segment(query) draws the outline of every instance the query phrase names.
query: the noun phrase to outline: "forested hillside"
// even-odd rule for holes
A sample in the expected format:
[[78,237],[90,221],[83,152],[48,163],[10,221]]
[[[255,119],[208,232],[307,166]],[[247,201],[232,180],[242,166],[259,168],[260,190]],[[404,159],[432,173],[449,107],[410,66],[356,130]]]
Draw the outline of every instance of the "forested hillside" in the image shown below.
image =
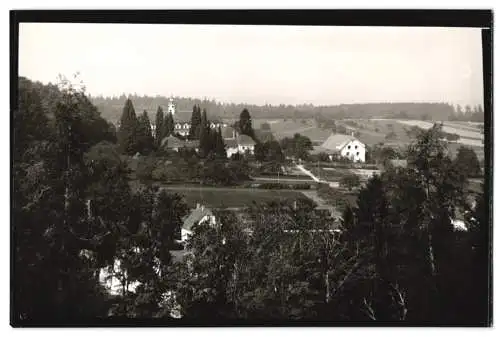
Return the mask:
[[[209,115],[224,118],[237,118],[242,109],[247,108],[255,119],[262,118],[311,118],[317,115],[323,115],[327,117],[344,118],[392,118],[415,119],[434,120],[439,121],[453,119],[457,119],[482,121],[482,109],[479,114],[479,108],[459,109],[459,112],[452,105],[445,103],[382,103],[348,104],[326,106],[300,105],[295,106],[289,105],[263,105],[224,103],[215,101],[184,97],[174,97],[178,111],[190,111],[194,105],[199,105],[207,109]],[[111,97],[94,96],[90,98],[100,111],[103,117],[110,121],[115,122],[119,119],[125,99],[130,98],[138,111],[146,110],[153,113],[160,106],[166,107],[168,103],[168,97],[162,96],[149,96],[123,95],[119,97]],[[477,115],[473,114],[478,111]]]

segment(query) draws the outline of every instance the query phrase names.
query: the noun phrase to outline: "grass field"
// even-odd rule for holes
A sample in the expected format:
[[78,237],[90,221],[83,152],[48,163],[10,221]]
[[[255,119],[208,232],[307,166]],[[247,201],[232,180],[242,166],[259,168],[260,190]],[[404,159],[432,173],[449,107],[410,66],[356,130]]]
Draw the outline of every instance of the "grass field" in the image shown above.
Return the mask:
[[257,189],[227,188],[202,188],[198,189],[194,188],[173,189],[165,186],[166,190],[174,191],[184,196],[185,200],[189,207],[195,207],[198,202],[208,207],[219,208],[237,208],[249,206],[254,202],[259,203],[274,201],[291,198],[304,198],[304,194],[298,191],[267,190]]

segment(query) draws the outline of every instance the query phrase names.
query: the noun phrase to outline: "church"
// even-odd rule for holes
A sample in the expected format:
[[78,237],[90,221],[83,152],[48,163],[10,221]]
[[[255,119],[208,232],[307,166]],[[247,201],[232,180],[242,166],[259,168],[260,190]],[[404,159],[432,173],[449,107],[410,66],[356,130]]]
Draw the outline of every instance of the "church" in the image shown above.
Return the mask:
[[[191,116],[192,112],[190,111],[177,111],[173,98],[171,97],[169,100],[166,112],[172,114],[174,121],[174,135],[167,137],[162,141],[162,145],[165,141],[168,148],[177,151],[182,147],[193,148],[198,148],[198,141],[190,141],[177,139],[175,136],[177,134],[184,137],[188,136],[192,121],[184,119],[179,119],[178,116]],[[238,134],[236,130],[225,122],[211,120],[213,121],[209,121],[211,129],[217,129],[221,128],[223,138],[226,145],[227,156],[230,157],[234,154],[237,153],[254,152],[255,142],[248,136]]]
[[[178,133],[182,136],[188,136],[191,125],[191,120],[180,120],[176,118],[176,106],[172,97],[169,100],[167,108],[167,113],[171,113],[173,117],[174,121],[174,134]],[[214,129],[223,128],[227,128],[227,123],[220,122],[216,121],[210,121],[210,128]],[[182,111],[182,115],[188,116],[193,112],[187,111]]]

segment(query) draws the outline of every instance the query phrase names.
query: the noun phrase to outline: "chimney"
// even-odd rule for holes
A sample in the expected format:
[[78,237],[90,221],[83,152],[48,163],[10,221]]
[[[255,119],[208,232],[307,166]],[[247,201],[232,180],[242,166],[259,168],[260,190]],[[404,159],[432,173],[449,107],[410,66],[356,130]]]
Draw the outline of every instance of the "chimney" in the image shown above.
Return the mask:
[[351,131],[351,136],[354,137],[354,131]]
[[198,202],[196,205],[196,209],[199,209],[200,208],[200,204]]
[[202,205],[200,206],[202,211],[204,210],[204,205]]

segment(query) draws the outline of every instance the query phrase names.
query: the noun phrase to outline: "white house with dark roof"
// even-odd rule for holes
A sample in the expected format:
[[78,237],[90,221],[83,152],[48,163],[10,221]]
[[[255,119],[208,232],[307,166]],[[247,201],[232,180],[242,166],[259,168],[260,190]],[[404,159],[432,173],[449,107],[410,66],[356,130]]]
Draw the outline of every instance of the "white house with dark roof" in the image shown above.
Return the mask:
[[353,136],[346,135],[340,134],[333,134],[328,137],[323,144],[315,149],[318,152],[325,152],[331,156],[329,157],[333,157],[333,155],[338,155],[342,157],[347,158],[355,162],[365,162],[366,154],[366,145]]
[[215,225],[216,221],[215,217],[212,211],[204,206],[199,204],[197,204],[196,208],[192,210],[190,214],[184,219],[183,225],[181,229],[181,242],[185,243],[190,235],[192,235],[194,226],[198,225],[207,221],[212,225]]
[[255,148],[256,142],[250,137],[246,135],[238,134],[234,139],[225,139],[227,157],[230,158],[234,154],[238,153],[243,154],[247,152],[253,154]]

